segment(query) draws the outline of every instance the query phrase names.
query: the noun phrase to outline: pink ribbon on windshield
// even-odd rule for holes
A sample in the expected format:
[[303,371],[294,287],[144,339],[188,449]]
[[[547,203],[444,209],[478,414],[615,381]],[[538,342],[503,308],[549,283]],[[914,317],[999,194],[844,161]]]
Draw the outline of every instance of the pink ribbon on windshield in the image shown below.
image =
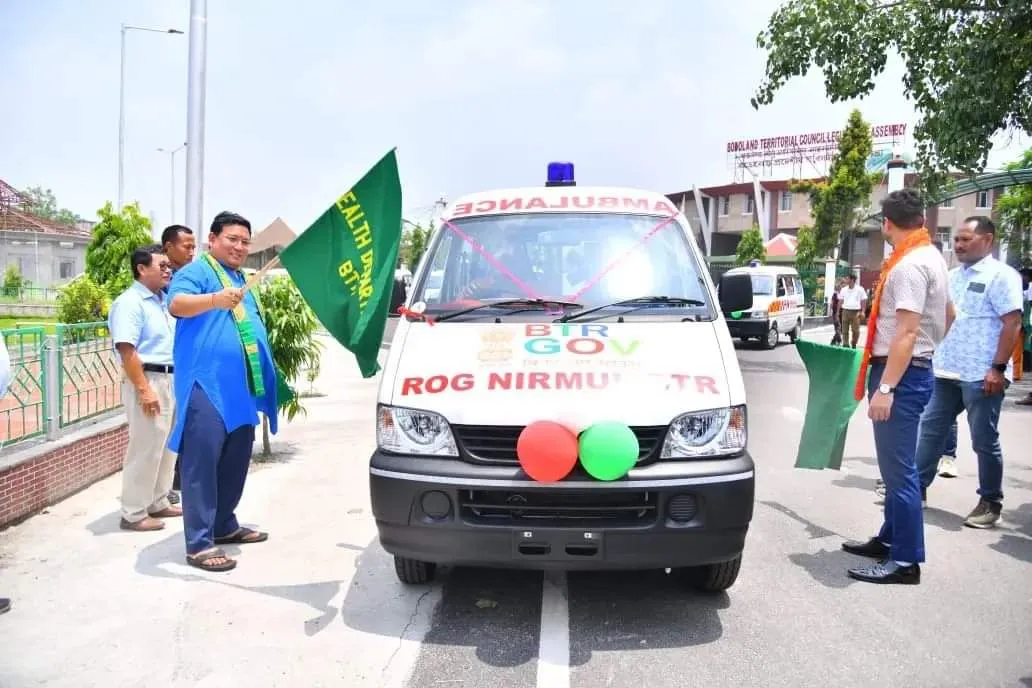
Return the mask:
[[474,239],[463,232],[447,219],[442,218],[442,222],[461,239],[467,243],[522,291],[531,299],[537,299],[541,298],[534,291],[507,268],[494,256],[489,252]]
[[607,274],[625,259],[633,252],[643,245],[669,224],[676,220],[677,215],[671,215],[662,221],[638,240],[625,252],[613,260],[601,271],[589,280],[586,283],[577,293],[565,299],[575,302],[588,290],[600,282],[603,277]]

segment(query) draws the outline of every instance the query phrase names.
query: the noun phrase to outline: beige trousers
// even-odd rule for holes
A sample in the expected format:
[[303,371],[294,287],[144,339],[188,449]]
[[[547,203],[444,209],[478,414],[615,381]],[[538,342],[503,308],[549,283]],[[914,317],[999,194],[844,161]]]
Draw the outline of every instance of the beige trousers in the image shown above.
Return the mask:
[[123,465],[121,502],[123,518],[130,522],[138,522],[150,514],[158,512],[170,506],[167,497],[173,483],[176,454],[167,449],[167,442],[175,417],[175,400],[172,374],[145,372],[146,377],[160,404],[160,412],[155,416],[147,416],[141,407],[135,387],[127,380],[123,380],[122,395],[128,419],[128,445]]

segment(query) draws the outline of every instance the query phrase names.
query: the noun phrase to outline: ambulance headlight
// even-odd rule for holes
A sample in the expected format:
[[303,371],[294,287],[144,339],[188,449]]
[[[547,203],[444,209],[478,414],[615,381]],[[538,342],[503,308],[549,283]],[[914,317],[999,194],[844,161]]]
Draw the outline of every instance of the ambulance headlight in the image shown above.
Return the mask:
[[683,414],[674,419],[670,424],[660,456],[661,459],[676,459],[714,457],[738,454],[745,450],[747,442],[746,410],[745,405]]
[[753,319],[765,320],[769,318],[769,314],[767,310],[760,310],[752,312],[751,317]]
[[385,405],[377,405],[377,442],[379,449],[393,453],[457,457],[458,453],[456,443],[449,424],[441,415],[429,411],[394,407]]

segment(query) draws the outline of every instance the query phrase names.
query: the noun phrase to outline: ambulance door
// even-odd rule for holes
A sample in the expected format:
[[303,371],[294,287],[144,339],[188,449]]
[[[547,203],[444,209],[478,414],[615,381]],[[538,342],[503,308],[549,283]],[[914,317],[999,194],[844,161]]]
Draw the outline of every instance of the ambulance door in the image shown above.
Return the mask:
[[786,274],[778,274],[776,278],[776,290],[775,299],[777,304],[776,309],[776,318],[779,332],[785,333],[791,330],[794,326],[796,316],[793,313],[791,287],[791,281]]

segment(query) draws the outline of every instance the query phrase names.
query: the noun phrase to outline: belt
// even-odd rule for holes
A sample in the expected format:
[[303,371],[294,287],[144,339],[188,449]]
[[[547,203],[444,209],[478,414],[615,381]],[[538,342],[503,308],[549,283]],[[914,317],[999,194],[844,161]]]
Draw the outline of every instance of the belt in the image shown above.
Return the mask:
[[174,371],[174,365],[169,365],[150,363],[143,363],[143,371],[168,374],[172,374]]
[[[914,357],[910,361],[910,366],[919,368],[928,369],[932,369],[932,361],[930,358]],[[887,364],[888,356],[873,356],[869,359],[871,364]]]

